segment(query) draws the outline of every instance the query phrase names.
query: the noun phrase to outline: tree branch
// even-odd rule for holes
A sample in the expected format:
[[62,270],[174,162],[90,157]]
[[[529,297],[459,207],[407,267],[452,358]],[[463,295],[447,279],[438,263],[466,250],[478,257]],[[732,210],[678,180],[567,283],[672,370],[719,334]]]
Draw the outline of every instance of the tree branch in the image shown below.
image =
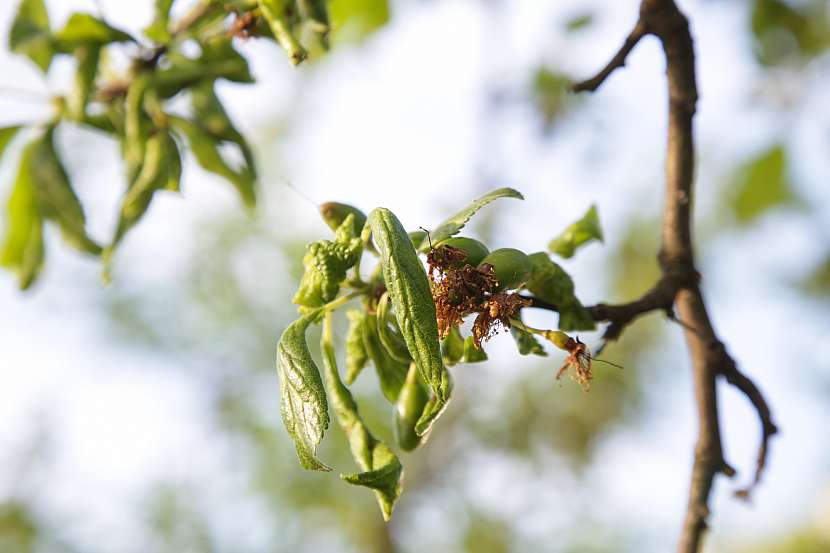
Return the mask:
[[626,326],[642,314],[659,308],[674,318],[673,307],[677,309],[683,328],[691,360],[699,427],[686,512],[677,549],[678,553],[697,553],[700,549],[709,511],[708,503],[715,476],[720,473],[730,476],[735,473],[724,458],[719,426],[716,387],[716,377],[722,375],[750,399],[762,422],[762,437],[755,477],[750,487],[736,493],[746,497],[753,486],[758,483],[766,461],[769,439],[776,431],[769,408],[756,385],[739,371],[713,329],[699,285],[699,275],[695,267],[691,228],[691,211],[694,171],[693,118],[698,97],[696,82],[694,48],[687,20],[672,0],[641,0],[639,20],[621,48],[608,64],[596,76],[573,87],[575,91],[594,91],[616,69],[624,65],[626,57],[644,35],[653,34],[660,40],[666,57],[669,95],[669,115],[666,166],[665,202],[661,232],[662,245],[658,256],[663,276],[643,297],[630,303],[616,306],[598,305],[590,308],[594,319],[611,321],[605,333],[605,340],[617,339]]

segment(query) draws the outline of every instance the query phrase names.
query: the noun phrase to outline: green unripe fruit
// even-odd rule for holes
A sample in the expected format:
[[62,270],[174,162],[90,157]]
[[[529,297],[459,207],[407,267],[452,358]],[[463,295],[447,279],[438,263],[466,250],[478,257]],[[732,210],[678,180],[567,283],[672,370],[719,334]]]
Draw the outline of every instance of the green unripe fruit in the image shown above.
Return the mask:
[[319,211],[326,224],[333,230],[337,230],[349,214],[354,214],[354,227],[356,236],[360,234],[368,217],[362,211],[355,207],[350,205],[336,202],[327,202],[319,205]]
[[462,262],[467,265],[476,266],[490,253],[487,247],[479,241],[471,238],[463,237],[453,237],[440,242],[436,247],[444,245],[463,250],[467,254],[467,258]]
[[523,252],[517,249],[511,248],[502,248],[493,251],[483,259],[479,265],[489,264],[493,266],[498,284],[496,289],[500,290],[517,288],[526,282],[529,278],[532,272],[532,263],[529,257]]

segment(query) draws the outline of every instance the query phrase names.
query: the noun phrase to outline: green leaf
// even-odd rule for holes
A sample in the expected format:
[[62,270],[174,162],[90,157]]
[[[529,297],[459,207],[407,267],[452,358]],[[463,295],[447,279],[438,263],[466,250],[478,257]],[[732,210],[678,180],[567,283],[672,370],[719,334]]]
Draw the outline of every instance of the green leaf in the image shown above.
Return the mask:
[[327,202],[319,205],[319,211],[324,221],[332,230],[336,230],[342,223],[349,214],[354,215],[354,220],[355,231],[358,235],[362,231],[367,219],[366,215],[359,209],[351,205],[337,202]]
[[425,437],[431,430],[433,425],[443,413],[449,404],[451,397],[453,386],[453,382],[450,373],[445,370],[442,376],[441,390],[445,390],[445,395],[443,399],[437,395],[433,393],[425,406],[423,411],[415,426],[415,431],[418,436]]
[[85,13],[74,13],[70,17],[63,29],[54,34],[54,42],[57,50],[66,53],[70,53],[76,48],[86,46],[102,46],[115,42],[126,42],[135,40],[127,33],[113,27],[100,19]]
[[377,208],[370,213],[367,223],[379,251],[384,280],[393,305],[400,330],[411,356],[425,380],[440,399],[446,402],[450,391],[444,387],[446,371],[441,359],[436,313],[427,276],[408,235],[399,221],[392,212],[384,208]]
[[830,45],[830,17],[825,0],[811,0],[804,2],[786,2],[782,0],[755,0],[752,9],[751,26],[755,41],[755,55],[761,63],[767,65],[776,65],[788,62],[806,61],[824,52]]
[[335,298],[340,288],[341,283],[345,280],[347,271],[356,264],[362,252],[362,240],[354,234],[353,217],[350,215],[337,230],[334,241],[322,240],[308,245],[303,261],[305,270],[298,289],[292,300],[296,304],[306,308],[314,308],[319,307]]
[[0,160],[6,148],[22,127],[18,125],[19,126],[12,126],[0,128]]
[[[209,133],[222,140],[236,144],[240,150],[247,166],[247,171],[256,179],[256,167],[252,151],[244,137],[235,127],[214,90],[215,83],[211,81],[204,81],[193,86],[190,91],[194,117],[198,124]],[[359,234],[360,228],[355,233]]]
[[85,119],[87,104],[94,89],[94,83],[97,73],[100,54],[100,47],[96,45],[86,45],[75,49],[74,55],[77,65],[72,89],[67,100],[67,112],[70,117],[79,121]]
[[575,289],[573,281],[566,271],[553,261],[549,257],[544,251],[529,255],[533,268],[531,276],[526,285],[527,289],[535,296],[542,300],[555,306],[559,312],[559,328],[566,331],[573,330],[592,330],[596,327],[592,316],[575,295]]
[[377,326],[377,333],[382,345],[388,354],[394,359],[407,365],[412,361],[411,357],[407,349],[406,343],[398,330],[390,328],[389,309],[390,305],[388,293],[384,293],[379,300],[376,310]]
[[[458,233],[477,211],[498,198],[514,198],[523,200],[524,198],[521,193],[511,188],[499,188],[475,200],[463,209],[443,222],[429,234],[431,240],[433,244],[437,244],[446,239]],[[421,252],[429,250],[429,241],[425,245],[422,241],[420,247]]]
[[315,311],[304,316],[290,324],[280,337],[277,349],[277,369],[280,381],[281,405],[282,418],[287,431],[294,441],[298,457],[302,466],[307,469],[326,471],[332,470],[316,458],[316,448],[329,424],[327,401],[321,377],[308,349],[305,336],[307,327],[319,317],[319,312]]
[[16,53],[26,56],[39,66],[43,72],[47,71],[51,62],[54,52],[49,26],[49,17],[43,0],[21,0],[9,34],[9,49]]
[[488,357],[486,353],[483,349],[476,346],[472,336],[468,336],[464,341],[462,363],[475,363],[487,361]]
[[594,16],[591,12],[586,12],[573,17],[567,21],[565,27],[568,32],[573,32],[583,30],[592,25],[594,21]]
[[156,43],[166,44],[171,40],[172,36],[169,30],[170,12],[173,4],[173,0],[155,0],[154,5],[154,17],[152,23],[143,29],[145,36]]
[[239,83],[252,83],[253,79],[246,59],[234,49],[232,41],[225,37],[216,37],[199,44],[201,48],[201,53],[198,58],[191,58],[175,51],[168,55],[169,66],[162,69],[156,69],[152,74],[152,86],[162,98],[169,98],[198,83],[207,82],[212,82],[218,79],[223,79]]
[[365,350],[376,369],[382,393],[390,403],[395,403],[398,399],[400,392],[405,380],[409,363],[397,360],[384,348],[379,336],[377,316],[369,314],[363,326],[363,342]]
[[520,329],[514,326],[510,330],[511,335],[515,340],[518,350],[521,355],[534,355],[546,357],[548,355],[541,343],[535,338],[535,336],[523,329]]
[[292,64],[297,65],[307,58],[307,53],[293,33],[292,26],[286,16],[287,5],[286,0],[258,0],[258,4],[276,40],[283,48],[286,52]]
[[798,283],[800,288],[807,293],[819,298],[830,299],[830,254],[827,254],[824,260],[819,264],[805,277]]
[[178,190],[181,173],[181,160],[177,145],[171,134],[165,130],[159,130],[147,140],[144,158],[140,172],[135,180],[130,186],[122,200],[119,220],[115,236],[109,250],[112,251],[130,229],[135,226],[148,209],[156,192],[160,190]]
[[356,42],[364,39],[383,26],[389,21],[389,6],[387,0],[329,0],[329,12],[333,30],[332,42],[339,43]]
[[26,147],[23,153],[17,175],[8,203],[8,212],[0,257],[0,265],[15,272],[17,276],[20,289],[24,290],[31,286],[39,274],[44,261],[43,220],[38,207],[36,185],[33,172],[33,159],[35,155],[35,144],[33,143]]
[[464,349],[465,343],[458,327],[452,327],[445,338],[441,342],[442,360],[446,366],[453,366],[459,363],[462,359],[464,355]]
[[793,186],[788,173],[786,152],[781,145],[775,145],[739,169],[732,186],[732,196],[730,204],[737,220],[740,224],[745,225],[750,223],[769,210],[781,206],[798,206],[800,202],[793,190]]
[[236,188],[245,206],[252,209],[256,202],[255,188],[256,182],[256,177],[251,168],[246,166],[237,170],[233,169],[220,153],[221,140],[206,131],[196,123],[177,117],[171,117],[171,122],[175,128],[183,133],[188,139],[191,151],[199,165],[208,171],[226,179]]
[[37,199],[40,211],[43,217],[57,224],[65,241],[79,251],[96,255],[101,254],[101,247],[87,235],[85,214],[79,200],[70,183],[69,178],[58,156],[54,143],[54,126],[50,126],[42,137],[32,142],[31,165],[32,179],[35,185]]
[[397,456],[382,442],[376,439],[370,432],[359,414],[357,405],[352,395],[340,379],[334,349],[331,340],[330,319],[327,318],[321,344],[326,382],[332,405],[339,424],[347,436],[353,457],[364,472],[350,475],[340,475],[344,480],[352,484],[368,487],[374,490],[379,505],[381,509],[384,520],[388,521],[391,517],[394,506],[403,489],[403,468]]
[[555,125],[568,110],[578,101],[578,97],[571,93],[570,88],[572,81],[568,76],[560,72],[542,66],[535,73],[531,88],[534,102],[544,124],[544,130],[547,134],[552,131]]
[[577,249],[589,243],[594,240],[603,241],[603,235],[601,230],[596,206],[592,205],[582,218],[568,226],[561,234],[550,242],[548,246],[549,251],[558,255],[564,258],[569,258],[573,256]]
[[346,340],[346,374],[345,379],[347,384],[352,384],[367,363],[368,357],[363,339],[363,327],[366,323],[368,315],[365,310],[355,310],[348,310],[346,314],[349,321],[349,325]]
[[415,430],[416,425],[424,410],[429,398],[427,390],[421,379],[416,365],[412,362],[408,370],[406,379],[398,397],[395,412],[395,433],[397,442],[402,449],[406,451],[414,450],[423,442],[422,437],[417,434]]

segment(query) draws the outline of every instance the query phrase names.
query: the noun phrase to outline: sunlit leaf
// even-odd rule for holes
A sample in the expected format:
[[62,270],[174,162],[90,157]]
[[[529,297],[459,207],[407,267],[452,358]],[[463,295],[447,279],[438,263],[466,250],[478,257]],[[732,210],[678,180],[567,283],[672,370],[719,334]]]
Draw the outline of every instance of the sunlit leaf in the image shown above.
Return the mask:
[[171,37],[169,27],[170,11],[174,0],[155,0],[154,5],[154,17],[152,23],[143,29],[144,34],[151,40],[158,43],[166,43],[170,41]]
[[[521,193],[514,189],[506,187],[494,190],[475,200],[463,209],[437,226],[429,235],[433,244],[437,244],[446,239],[458,233],[472,217],[482,208],[493,201],[500,198],[513,198],[523,200],[524,198]],[[420,246],[420,251],[426,251],[430,245],[422,242]]]
[[384,25],[389,21],[389,6],[387,0],[329,0],[329,11],[333,32],[333,41],[336,43],[360,41]]
[[412,358],[435,394],[442,400],[448,399],[449,392],[444,386],[446,370],[441,359],[436,313],[427,276],[408,235],[395,215],[386,208],[377,208],[370,213],[367,223],[379,251],[384,280],[393,305],[400,330]]
[[558,255],[564,258],[569,258],[573,256],[577,249],[595,240],[599,241],[603,241],[603,235],[601,230],[596,206],[592,205],[582,218],[568,226],[561,234],[550,242],[548,246],[549,251]]
[[294,441],[298,457],[302,466],[307,469],[327,471],[332,470],[316,458],[316,448],[329,424],[327,401],[320,374],[310,354],[306,341],[306,329],[320,316],[317,311],[304,316],[290,324],[280,337],[277,350],[277,369],[280,381],[281,405],[282,418],[285,426]]
[[0,128],[0,159],[2,159],[2,156],[6,148],[21,128],[21,126],[11,126],[7,127]]
[[111,26],[107,23],[89,14],[83,13],[74,13],[70,17],[65,26],[54,34],[54,42],[57,49],[62,52],[68,53],[79,47],[86,46],[101,46],[115,42],[125,42],[134,40],[129,34]]
[[18,10],[9,33],[9,49],[19,54],[25,55],[41,68],[44,72],[49,68],[54,52],[54,48],[49,28],[49,20],[48,13],[43,0],[21,0]]
[[38,206],[36,186],[32,162],[35,156],[35,145],[31,144],[24,150],[8,204],[8,211],[0,256],[0,264],[17,275],[20,289],[27,289],[36,279],[43,265],[44,254],[43,233],[43,220]]

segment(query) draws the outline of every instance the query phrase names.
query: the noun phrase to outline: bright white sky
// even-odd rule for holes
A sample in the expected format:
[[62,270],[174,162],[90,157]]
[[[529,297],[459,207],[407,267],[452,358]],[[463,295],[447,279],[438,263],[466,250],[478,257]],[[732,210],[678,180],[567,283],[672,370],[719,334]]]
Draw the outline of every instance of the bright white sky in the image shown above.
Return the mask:
[[[295,235],[314,237],[324,230],[311,205],[280,184],[286,177],[314,201],[345,200],[366,207],[387,205],[409,226],[429,225],[485,189],[509,184],[524,192],[528,201],[493,206],[507,230],[490,244],[534,250],[594,201],[599,207],[610,250],[630,215],[651,216],[659,211],[665,116],[661,58],[655,42],[647,39],[584,109],[589,113],[566,124],[555,137],[540,141],[538,123],[528,106],[518,101],[494,121],[483,121],[486,100],[479,90],[496,82],[508,95],[521,94],[532,70],[545,59],[576,75],[586,75],[603,65],[628,31],[636,15],[636,1],[506,1],[495,17],[474,0],[445,0],[441,2],[402,2],[391,26],[364,49],[338,52],[316,66],[292,69],[277,48],[252,41],[244,45],[259,84],[221,88],[233,116],[258,145],[267,187],[261,216]],[[82,540],[108,536],[107,551],[142,551],[138,500],[146,484],[173,475],[198,487],[201,478],[217,481],[203,496],[216,502],[235,493],[232,479],[216,479],[231,463],[226,451],[212,443],[208,399],[165,358],[106,344],[91,293],[73,293],[80,282],[97,282],[99,266],[66,252],[51,235],[46,273],[34,293],[20,295],[9,273],[0,276],[0,498],[37,490],[49,516]],[[731,500],[729,483],[718,480],[711,546],[783,534],[792,528],[830,520],[830,462],[826,433],[816,427],[827,416],[826,399],[815,392],[815,377],[801,378],[802,365],[827,372],[830,348],[824,311],[799,299],[782,285],[816,263],[830,233],[830,159],[827,155],[830,106],[822,96],[829,83],[816,72],[792,119],[775,116],[764,98],[748,101],[761,76],[752,61],[741,3],[681,1],[694,24],[702,99],[697,124],[700,153],[698,212],[715,209],[716,187],[734,160],[764,147],[782,128],[799,152],[798,185],[822,216],[819,228],[811,228],[801,214],[772,214],[751,234],[736,234],[699,246],[704,283],[716,326],[735,355],[766,392],[783,434],[775,440],[769,471],[752,507]],[[596,502],[596,521],[645,527],[651,551],[666,551],[674,541],[685,499],[694,424],[686,359],[658,359],[676,365],[677,383],[660,390],[654,421],[637,432],[621,432],[600,455],[614,462],[599,466],[585,495]],[[224,183],[188,166],[184,198],[162,198],[122,248],[114,270],[140,283],[159,284],[182,267],[177,254],[196,238],[188,234],[195,221],[240,207]],[[90,134],[65,133],[67,160],[88,209],[93,234],[107,237],[122,180],[114,145]],[[496,460],[474,495],[484,508],[503,513],[523,513],[519,527],[531,542],[566,506],[543,490],[568,489],[568,482],[545,483],[518,497],[505,496],[506,468]],[[728,456],[746,482],[753,464],[758,433],[756,420],[741,397],[724,387],[722,417]],[[603,300],[605,248],[593,245],[570,266],[587,302]],[[28,444],[35,424],[52,438],[53,457],[23,478],[11,463]],[[135,31],[148,21],[152,2],[103,1],[104,14],[115,24]],[[5,85],[45,91],[47,87],[29,63],[2,51],[0,69]],[[43,118],[43,107],[0,94],[0,125]],[[593,31],[568,37],[558,31],[562,22],[588,5],[602,15]],[[224,517],[227,533],[254,550],[268,540],[232,517]],[[56,25],[75,9],[95,10],[92,0],[48,1]],[[497,348],[487,378],[511,378],[496,368],[512,357],[511,348]],[[272,121],[291,118],[279,151],[268,138]],[[59,66],[47,88],[58,91],[67,85],[71,66]],[[505,182],[481,182],[479,170],[498,164]],[[13,165],[5,162],[0,173],[0,195],[7,196]],[[8,0],[0,11],[0,29],[8,30],[12,9]],[[241,505],[238,514],[256,516],[256,507]],[[425,514],[424,527],[436,521]]]

